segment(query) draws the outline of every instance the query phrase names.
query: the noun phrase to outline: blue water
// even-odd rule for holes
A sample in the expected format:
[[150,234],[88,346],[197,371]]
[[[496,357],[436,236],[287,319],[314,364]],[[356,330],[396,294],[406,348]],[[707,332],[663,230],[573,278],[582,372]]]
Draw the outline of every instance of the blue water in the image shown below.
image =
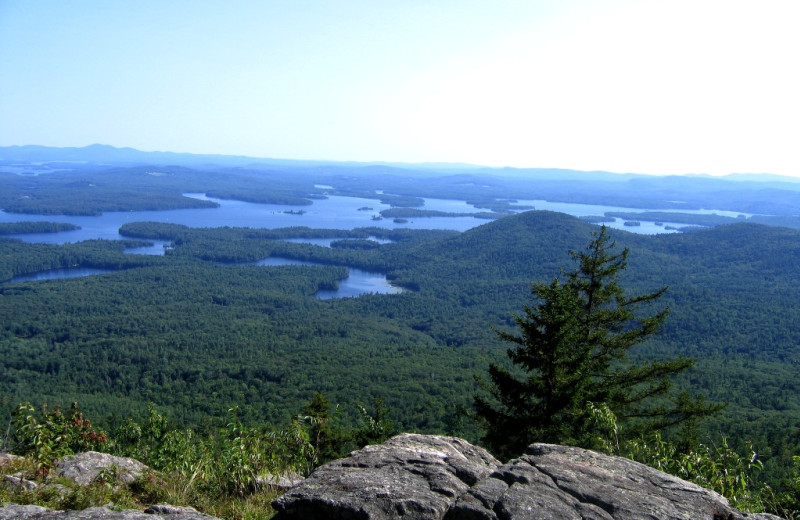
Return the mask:
[[[192,193],[185,196],[217,202],[220,206],[215,208],[128,212],[107,212],[98,216],[31,215],[0,212],[0,222],[37,221],[67,222],[81,227],[77,230],[49,233],[11,235],[26,242],[61,244],[93,239],[123,240],[118,230],[125,223],[151,221],[179,224],[191,227],[244,227],[273,229],[300,226],[319,229],[351,229],[364,227],[426,229],[441,229],[465,231],[490,221],[471,217],[432,217],[410,218],[407,223],[398,224],[392,219],[374,219],[380,211],[391,207],[375,199],[335,196],[313,201],[312,205],[302,207],[285,205],[263,204],[211,198],[199,193]],[[340,290],[330,293],[322,292],[316,296],[324,299],[355,296],[367,293],[392,294],[401,290],[388,284],[384,275],[350,269],[350,277],[340,282]],[[540,200],[519,200],[517,204],[544,210],[558,211],[576,216],[599,216],[608,211],[644,211],[639,209],[599,205],[556,203]],[[427,198],[423,209],[459,213],[486,212],[464,201]],[[664,222],[662,226],[643,221],[636,227],[625,226],[623,220],[618,219],[607,226],[632,232],[647,234],[674,232],[666,227],[680,228],[683,224]],[[43,272],[30,275],[25,279],[18,277],[13,281],[29,281],[53,278],[66,278],[99,274],[88,269],[77,268]],[[125,250],[131,254],[163,254],[168,242],[152,241],[154,245]],[[296,239],[329,248],[332,239]],[[698,210],[685,213],[714,213],[738,217],[739,213],[710,210]],[[302,208],[303,214],[288,213]]]
[[[398,224],[391,219],[373,220],[373,216],[390,207],[373,199],[336,196],[314,201],[312,205],[301,207],[306,212],[300,216],[285,211],[298,210],[298,206],[263,204],[209,198],[201,194],[186,194],[191,197],[218,202],[221,207],[215,208],[128,212],[107,212],[99,216],[35,215],[0,212],[0,222],[39,221],[68,222],[82,229],[55,233],[11,235],[27,242],[58,244],[93,239],[122,239],[117,230],[124,224],[132,222],[151,221],[180,224],[192,227],[244,227],[272,229],[299,226],[312,228],[349,229],[365,227],[425,229],[443,229],[463,231],[485,224],[488,220],[471,217],[421,217],[409,219],[408,223]],[[558,211],[577,216],[602,215],[607,211],[643,211],[636,209],[612,206],[556,203],[539,200],[524,200],[517,203],[535,207],[536,209]],[[485,211],[463,201],[439,199],[425,199],[424,209],[464,213]],[[663,233],[665,228],[643,222],[638,228],[628,227],[619,219],[609,226],[639,233]],[[710,210],[692,211],[734,216],[739,213]],[[164,245],[160,245],[144,254],[157,254]],[[373,211],[359,211],[364,207],[370,207]]]
[[92,268],[75,267],[71,268],[53,269],[39,272],[16,276],[9,281],[13,283],[20,282],[38,281],[43,280],[73,278],[115,272],[111,270]]
[[[348,267],[348,276],[338,282],[338,290],[320,290],[314,296],[323,300],[339,298],[357,297],[366,294],[397,294],[404,292],[402,288],[392,286],[387,280],[385,275]],[[77,267],[49,270],[17,276],[11,279],[9,283],[14,283],[73,278],[114,272],[113,270]],[[268,267],[273,266],[298,265],[319,266],[324,264],[277,257],[272,257],[256,262],[256,265]]]
[[[720,210],[708,210],[704,209],[696,210],[651,210],[601,205],[552,202],[541,200],[518,200],[514,204],[526,206],[531,206],[538,210],[549,210],[569,214],[577,217],[594,216],[602,216],[607,212],[630,212],[665,211],[692,214],[714,214],[736,218],[743,215],[749,217],[753,215],[739,212]],[[684,223],[677,223],[666,221],[660,222],[661,226],[649,221],[640,221],[640,226],[625,226],[626,220],[617,218],[614,222],[606,222],[606,227],[623,230],[640,234],[648,234],[675,233],[680,228],[688,226]]]
[[[373,216],[390,207],[376,200],[352,197],[331,196],[327,199],[313,201],[311,206],[296,206],[252,203],[232,200],[211,199],[201,194],[188,194],[195,198],[214,201],[220,204],[219,208],[187,209],[161,211],[107,212],[99,216],[29,215],[0,212],[0,222],[37,221],[66,222],[81,226],[79,230],[51,233],[11,235],[26,242],[49,243],[63,243],[94,239],[121,239],[118,230],[124,223],[150,221],[180,224],[192,227],[244,227],[273,229],[298,226],[328,229],[350,229],[366,227],[425,229],[447,229],[464,231],[488,221],[471,217],[437,217],[410,219],[408,223],[398,224],[391,219],[373,220]],[[300,209],[306,212],[302,215],[290,214],[285,212]],[[371,207],[374,211],[358,211],[363,207]],[[436,209],[436,202],[432,199],[433,207],[425,209]]]
[[[314,296],[324,300],[339,298],[355,297],[365,294],[399,294],[404,290],[391,285],[386,279],[385,275],[348,267],[349,277],[339,281],[338,290],[320,290]],[[278,257],[272,257],[256,262],[256,265],[267,266],[300,265],[317,266],[322,264]]]

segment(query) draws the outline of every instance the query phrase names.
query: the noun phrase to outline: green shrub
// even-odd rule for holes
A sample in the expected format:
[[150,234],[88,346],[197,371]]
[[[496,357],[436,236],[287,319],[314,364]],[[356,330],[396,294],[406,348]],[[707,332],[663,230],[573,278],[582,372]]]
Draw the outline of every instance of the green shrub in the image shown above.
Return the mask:
[[80,452],[102,449],[108,442],[106,434],[93,428],[91,422],[79,411],[78,403],[74,402],[67,413],[62,412],[60,408],[48,409],[45,403],[38,414],[31,403],[21,403],[15,411],[12,422],[13,435],[12,440],[12,452],[34,459],[37,465],[37,473],[39,477],[46,477],[58,458]]

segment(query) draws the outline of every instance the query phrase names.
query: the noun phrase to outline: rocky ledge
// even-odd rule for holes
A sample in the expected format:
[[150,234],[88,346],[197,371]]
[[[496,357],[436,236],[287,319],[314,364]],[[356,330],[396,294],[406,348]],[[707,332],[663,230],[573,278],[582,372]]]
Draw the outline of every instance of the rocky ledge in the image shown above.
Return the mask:
[[457,438],[403,434],[377,446],[370,446],[352,453],[349,457],[321,466],[309,477],[273,502],[279,520],[314,520],[318,519],[359,520],[397,519],[412,520],[517,520],[528,519],[623,520],[657,519],[706,520],[765,520],[779,517],[763,514],[746,514],[733,509],[724,497],[686,481],[624,458],[603,455],[585,449],[543,444],[532,444],[520,458],[503,465],[484,450]]
[[[781,520],[773,515],[742,513],[732,508],[724,497],[686,481],[624,458],[609,456],[578,448],[544,444],[532,444],[521,457],[503,464],[481,448],[454,437],[402,434],[380,445],[366,447],[345,458],[324,465],[273,502],[277,520],[369,520],[392,519],[415,520],[523,520],[548,519],[571,520]],[[0,510],[0,519],[61,520],[216,520],[191,508],[159,504],[142,511],[113,511],[106,508],[93,508],[80,511],[55,511],[35,506],[5,504]],[[116,467],[121,477],[134,478],[145,468],[135,461],[91,453],[70,458],[61,464],[62,474],[79,482],[90,481],[104,467]],[[25,485],[21,478],[0,485]]]
[[163,506],[159,509],[156,505],[142,512],[133,510],[114,511],[104,507],[90,508],[80,511],[58,511],[31,505],[19,505],[7,504],[0,508],[0,520],[132,520],[220,520],[214,517],[199,513],[191,508],[177,508],[170,506]]

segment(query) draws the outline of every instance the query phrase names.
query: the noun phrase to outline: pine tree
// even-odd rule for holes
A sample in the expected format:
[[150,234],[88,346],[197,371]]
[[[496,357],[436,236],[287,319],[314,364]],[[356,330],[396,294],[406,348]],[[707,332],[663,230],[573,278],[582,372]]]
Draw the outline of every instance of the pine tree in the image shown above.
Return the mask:
[[535,305],[524,305],[524,315],[515,315],[514,320],[520,331],[518,335],[498,330],[499,338],[514,344],[507,352],[516,369],[493,365],[488,369],[492,385],[484,384],[491,397],[475,396],[473,408],[486,427],[485,443],[499,456],[518,456],[531,442],[548,442],[592,447],[594,436],[590,406],[605,404],[621,422],[631,426],[627,431],[658,430],[719,410],[683,393],[672,397],[670,377],[691,367],[694,361],[684,358],[661,362],[629,363],[627,357],[628,351],[657,333],[669,313],[667,307],[643,318],[636,313],[639,309],[658,300],[667,289],[628,298],[618,280],[619,273],[627,267],[628,248],[616,253],[604,225],[584,252],[571,252],[577,266],[573,271],[564,271],[565,282],[555,278],[550,284],[536,283],[530,287]]

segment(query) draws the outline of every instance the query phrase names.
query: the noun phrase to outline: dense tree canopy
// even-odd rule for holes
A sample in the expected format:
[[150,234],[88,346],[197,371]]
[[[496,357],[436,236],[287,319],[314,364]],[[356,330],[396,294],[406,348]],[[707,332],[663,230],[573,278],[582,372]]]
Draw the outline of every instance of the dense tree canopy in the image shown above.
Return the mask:
[[[585,247],[596,227],[560,213],[530,212],[493,221],[465,233],[415,230],[193,229],[175,225],[147,224],[125,226],[134,238],[172,241],[165,256],[123,254],[126,245],[115,241],[95,241],[57,246],[0,239],[0,278],[56,267],[103,267],[119,271],[85,278],[0,284],[0,411],[5,417],[19,401],[67,406],[75,400],[102,425],[130,413],[143,415],[150,400],[175,420],[198,426],[225,416],[228,407],[239,406],[242,422],[282,424],[319,390],[344,410],[343,424],[358,423],[357,407],[381,397],[392,410],[392,419],[400,430],[455,433],[476,441],[479,433],[457,411],[469,407],[476,389],[473,376],[504,360],[506,346],[490,328],[512,329],[514,313],[525,305],[531,280],[552,280],[570,260],[569,251]],[[645,294],[671,287],[659,300],[672,311],[660,334],[628,352],[632,363],[668,361],[682,355],[698,360],[695,366],[675,377],[675,386],[730,405],[703,425],[700,435],[729,435],[734,442],[752,439],[769,468],[788,468],[800,421],[800,384],[796,338],[800,336],[800,308],[796,304],[800,286],[800,235],[796,231],[742,223],[695,233],[649,237],[616,231],[615,240],[634,251],[618,280],[632,294]],[[346,266],[386,273],[391,281],[408,289],[404,294],[319,301],[312,294],[343,276]],[[284,241],[288,238],[318,237],[348,241],[374,236],[388,242],[369,247],[325,247]],[[325,264],[317,267],[291,266],[268,268],[230,262],[252,262],[273,254]]]
[[521,335],[499,330],[499,338],[516,345],[507,351],[511,361],[524,372],[521,377],[502,365],[492,364],[489,370],[492,385],[489,389],[499,406],[480,395],[475,397],[474,408],[487,427],[486,442],[500,455],[509,457],[520,453],[532,442],[564,443],[591,446],[594,438],[590,406],[604,405],[621,420],[639,419],[639,429],[656,430],[717,409],[681,396],[671,405],[658,402],[671,389],[670,377],[689,368],[693,363],[685,358],[661,362],[650,361],[633,364],[628,363],[628,351],[657,332],[669,313],[666,308],[647,316],[639,315],[638,309],[657,300],[666,292],[666,288],[636,296],[627,296],[618,279],[619,273],[626,268],[629,249],[615,253],[607,229],[603,226],[584,252],[572,252],[578,267],[566,273],[564,284],[556,277],[550,284],[534,283],[531,289],[536,305],[524,305],[524,316],[517,315],[514,319]]

